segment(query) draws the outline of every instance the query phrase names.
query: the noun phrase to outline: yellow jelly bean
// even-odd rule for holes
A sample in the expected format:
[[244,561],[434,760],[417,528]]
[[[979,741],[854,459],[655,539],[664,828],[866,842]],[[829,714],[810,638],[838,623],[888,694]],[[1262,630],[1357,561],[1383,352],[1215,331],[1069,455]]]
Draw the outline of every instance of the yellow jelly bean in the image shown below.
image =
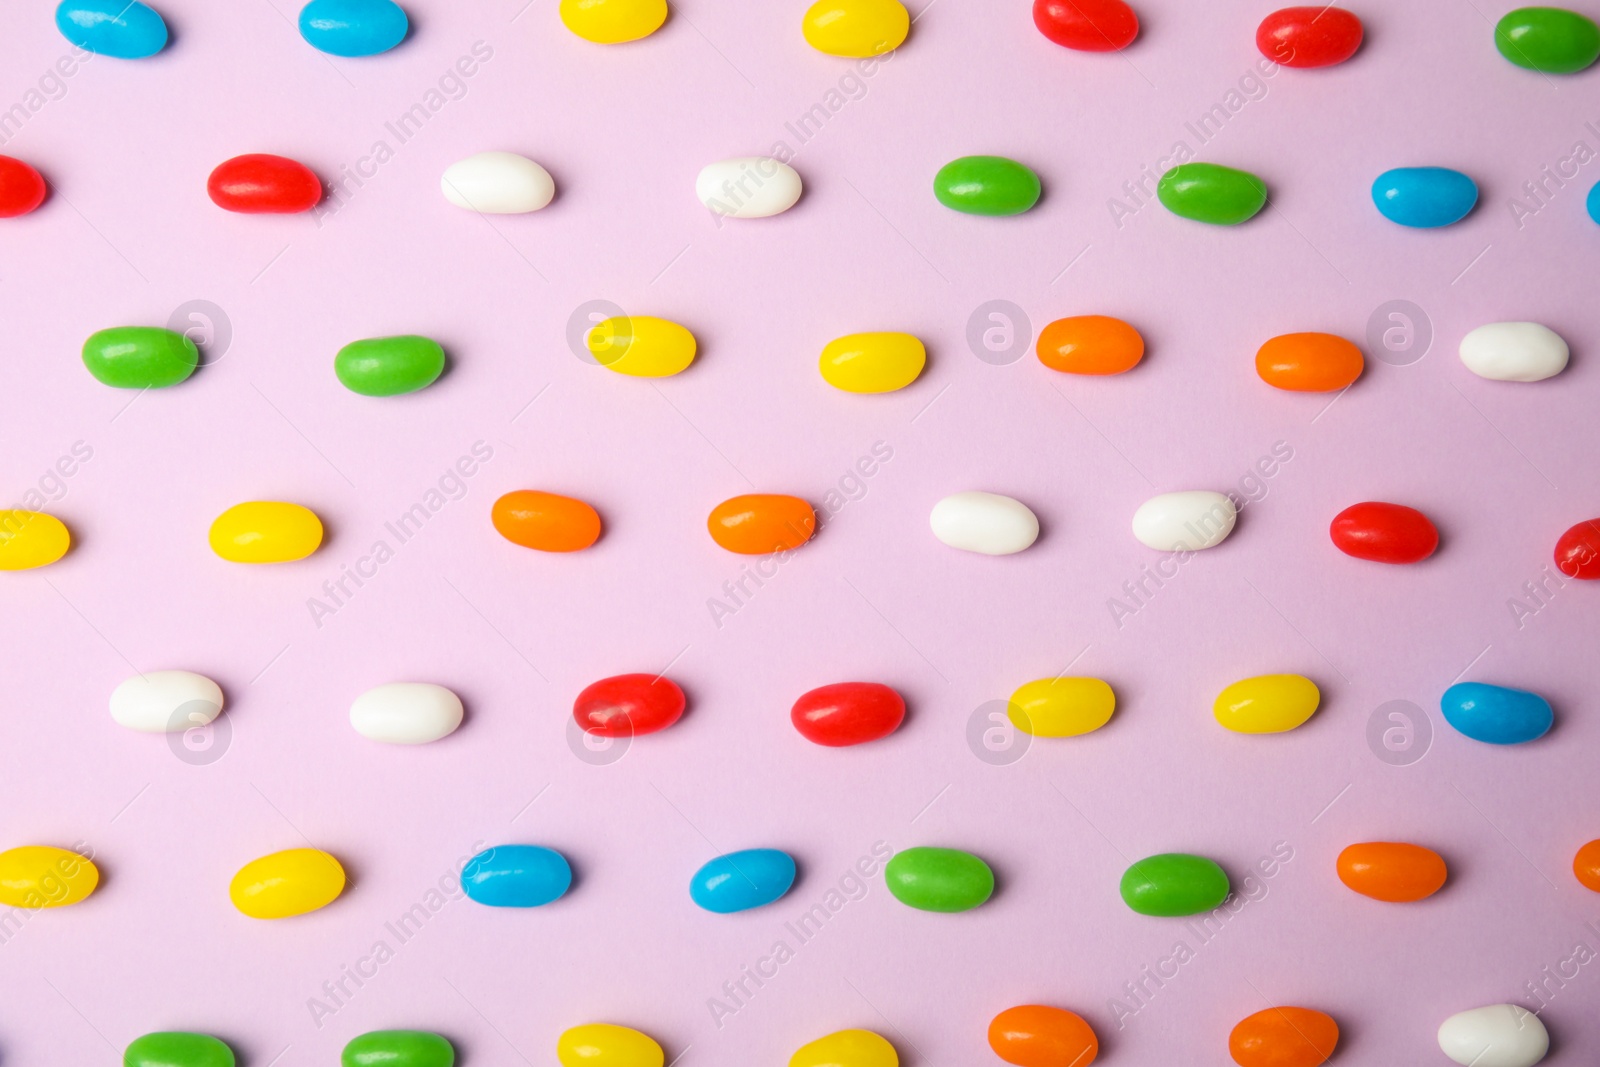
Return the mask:
[[1111,718],[1115,709],[1115,695],[1109,684],[1100,679],[1085,677],[1060,677],[1031,681],[1018,688],[1011,697],[1007,715],[1013,724],[1024,733],[1042,737],[1068,737],[1089,733],[1105,725]]
[[1248,678],[1229,685],[1216,699],[1213,711],[1218,722],[1227,729],[1243,733],[1277,733],[1294,729],[1308,720],[1319,706],[1320,694],[1318,687],[1309,679],[1296,674],[1277,674]]
[[694,336],[684,327],[668,320],[644,316],[620,316],[606,319],[595,326],[586,337],[585,345],[598,362],[616,372],[639,377],[665,377],[677,374],[687,368],[695,357],[697,348]]
[[885,393],[902,389],[916,380],[926,365],[926,348],[919,339],[908,334],[891,332],[873,332],[848,335],[831,341],[822,351],[819,370],[826,381],[840,390],[856,393]]
[[562,21],[572,33],[591,42],[605,44],[625,43],[643,38],[655,32],[664,22],[668,13],[668,0],[561,0],[559,11]]
[[894,1048],[886,1039],[874,1032],[860,1029],[849,1029],[827,1035],[802,1047],[790,1058],[789,1067],[898,1067],[898,1057]]
[[238,504],[228,509],[213,522],[209,535],[210,545],[216,554],[226,560],[243,563],[271,563],[293,561],[307,557],[320,546],[324,528],[315,513],[296,503],[259,501]]
[[61,558],[67,552],[71,541],[69,531],[59,519],[47,514],[22,510],[0,510],[0,570],[26,570],[50,564]]
[[233,904],[242,914],[259,919],[279,919],[303,914],[320,909],[335,900],[344,889],[346,878],[344,870],[336,858],[320,849],[296,848],[269,854],[247,863],[232,879],[229,891]]
[[897,48],[909,33],[910,17],[908,10],[899,0],[817,0],[805,14],[803,24],[804,38],[817,50],[835,56],[862,58],[879,55]]
[[664,1051],[656,1041],[640,1031],[619,1025],[598,1023],[577,1026],[564,1031],[557,1040],[557,1058],[564,1067],[663,1067]]
[[92,861],[74,851],[48,846],[23,846],[0,853],[0,904],[12,907],[36,909],[69,905],[80,902],[93,892],[99,882],[99,873]]

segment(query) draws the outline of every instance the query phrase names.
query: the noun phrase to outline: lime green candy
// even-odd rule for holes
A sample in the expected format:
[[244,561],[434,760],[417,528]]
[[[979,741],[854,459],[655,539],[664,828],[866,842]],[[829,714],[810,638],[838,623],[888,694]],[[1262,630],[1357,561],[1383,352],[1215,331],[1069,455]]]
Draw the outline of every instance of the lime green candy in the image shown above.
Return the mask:
[[1600,58],[1600,29],[1594,21],[1574,11],[1547,7],[1528,7],[1510,11],[1495,26],[1495,44],[1500,53],[1513,64],[1545,73],[1566,74],[1584,70]]
[[82,356],[85,366],[96,379],[111,387],[140,389],[165,387],[184,381],[192,374],[199,362],[198,348],[190,338],[170,330],[155,327],[125,326],[96,331],[83,343]]
[[1166,172],[1158,182],[1157,197],[1170,212],[1183,217],[1215,225],[1235,225],[1250,219],[1265,205],[1267,194],[1265,184],[1255,174],[1211,163],[1196,162],[1177,165]]
[[1032,170],[1019,162],[1002,157],[978,155],[959,158],[945,165],[936,175],[934,185],[936,197],[945,206],[963,213],[988,216],[1009,216],[1026,212],[1034,206],[1041,194],[1040,180]]
[[1137,913],[1154,916],[1186,916],[1213,909],[1226,899],[1230,891],[1229,879],[1220,866],[1210,859],[1189,854],[1169,853],[1148,857],[1131,865],[1121,878],[1120,892],[1126,904]]
[[455,1056],[453,1047],[447,1039],[435,1033],[411,1030],[385,1030],[370,1032],[356,1037],[345,1046],[341,1056],[342,1067],[453,1067]]
[[903,903],[919,910],[938,912],[959,912],[972,909],[986,902],[994,890],[994,876],[988,865],[976,855],[959,850],[934,847],[916,847],[899,852],[886,864],[885,877],[889,892]]
[[445,369],[445,353],[437,342],[423,336],[404,335],[360,340],[340,348],[335,359],[335,371],[341,383],[354,392],[368,396],[384,397],[414,392],[432,384]]
[[154,1032],[139,1037],[126,1048],[123,1060],[125,1067],[234,1067],[235,1057],[229,1047],[217,1038],[204,1034],[185,1032]]

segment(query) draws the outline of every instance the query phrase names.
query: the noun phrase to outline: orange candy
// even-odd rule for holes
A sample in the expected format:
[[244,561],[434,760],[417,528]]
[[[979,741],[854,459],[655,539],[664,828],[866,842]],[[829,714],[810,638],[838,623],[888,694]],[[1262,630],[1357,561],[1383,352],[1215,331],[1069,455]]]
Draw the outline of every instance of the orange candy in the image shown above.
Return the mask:
[[1600,838],[1589,842],[1582,846],[1575,855],[1573,866],[1574,872],[1579,882],[1591,891],[1600,892]]
[[1298,1007],[1276,1007],[1257,1012],[1238,1023],[1230,1034],[1229,1051],[1235,1062],[1243,1067],[1317,1067],[1331,1057],[1338,1043],[1339,1031],[1337,1023],[1328,1015],[1320,1011]]
[[1443,886],[1448,876],[1446,863],[1438,853],[1419,845],[1389,842],[1366,842],[1350,845],[1342,851],[1337,860],[1338,877],[1347,887],[1363,895],[1386,902],[1413,902],[1429,897]]
[[600,537],[602,526],[600,516],[593,507],[581,500],[535,490],[517,490],[500,497],[492,507],[492,521],[497,531],[509,541],[522,546],[548,552],[569,552],[589,548]]
[[749,555],[761,555],[794,549],[806,543],[815,533],[815,514],[810,504],[798,497],[770,494],[751,494],[732,498],[718,505],[708,517],[708,529],[718,545],[732,552]]
[[1061,372],[1090,375],[1112,375],[1128,371],[1140,362],[1144,354],[1144,340],[1136,329],[1122,320],[1106,316],[1091,315],[1065,318],[1051,322],[1041,331],[1036,348],[1038,357],[1045,366]]
[[1352,384],[1364,370],[1364,358],[1359,348],[1350,341],[1332,334],[1307,332],[1281,335],[1268,340],[1259,350],[1256,357],[1257,374],[1270,385],[1287,391],[1320,392],[1340,390]]
[[1006,1062],[1024,1067],[1087,1067],[1097,1056],[1099,1047],[1096,1034],[1087,1022],[1075,1013],[1063,1009],[1037,1005],[1011,1007],[995,1017],[989,1026],[988,1039],[992,1050]]

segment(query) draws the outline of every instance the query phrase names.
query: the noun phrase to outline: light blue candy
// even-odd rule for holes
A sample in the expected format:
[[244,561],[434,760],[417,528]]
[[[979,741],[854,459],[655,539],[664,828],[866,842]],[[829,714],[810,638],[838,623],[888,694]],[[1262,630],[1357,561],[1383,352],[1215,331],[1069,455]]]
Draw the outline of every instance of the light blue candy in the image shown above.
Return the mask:
[[1600,225],[1600,183],[1596,183],[1589,191],[1586,202],[1586,208],[1590,218]]
[[774,849],[752,849],[727,854],[713,859],[697,871],[690,882],[690,896],[702,909],[721,914],[733,913],[771,904],[789,891],[796,877],[796,863],[788,853]]
[[1478,199],[1478,189],[1473,179],[1458,171],[1437,167],[1394,168],[1381,174],[1372,185],[1372,199],[1382,215],[1401,225],[1417,228],[1437,228],[1457,222],[1471,211]]
[[337,56],[352,57],[375,55],[393,48],[405,39],[409,26],[407,13],[391,0],[310,0],[299,15],[299,30],[305,40],[320,51]]
[[540,846],[513,844],[492,847],[474,856],[462,871],[462,884],[467,896],[478,903],[496,907],[537,907],[559,899],[568,891],[572,880],[571,866],[561,853]]
[[1455,684],[1445,691],[1441,700],[1441,710],[1447,722],[1460,733],[1472,739],[1487,743],[1504,745],[1528,742],[1543,736],[1553,725],[1553,711],[1548,701],[1535,693],[1477,682]]
[[168,41],[168,29],[163,19],[156,11],[136,0],[63,0],[56,10],[56,25],[68,42],[92,53],[125,59],[147,58],[161,51]]

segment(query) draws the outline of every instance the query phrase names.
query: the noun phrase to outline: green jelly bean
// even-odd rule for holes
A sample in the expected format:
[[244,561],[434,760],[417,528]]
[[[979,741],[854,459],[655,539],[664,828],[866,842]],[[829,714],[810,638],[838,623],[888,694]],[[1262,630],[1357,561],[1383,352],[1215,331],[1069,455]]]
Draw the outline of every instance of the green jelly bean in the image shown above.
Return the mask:
[[986,902],[994,890],[994,876],[988,865],[977,856],[960,850],[934,847],[915,847],[896,853],[885,867],[885,878],[889,890],[900,902],[919,910],[939,912],[959,912],[972,909]]
[[1230,891],[1229,879],[1220,866],[1210,859],[1189,854],[1169,853],[1148,857],[1133,864],[1122,876],[1120,890],[1125,903],[1137,913],[1155,916],[1184,916],[1214,909],[1226,899]]
[[124,1067],[234,1067],[235,1057],[229,1047],[217,1038],[204,1034],[185,1032],[153,1032],[137,1038],[124,1050]]
[[1256,215],[1266,203],[1267,190],[1261,179],[1251,173],[1211,163],[1194,162],[1180,164],[1167,171],[1158,182],[1157,195],[1167,209],[1178,216],[1216,225],[1233,225],[1241,223]]
[[978,155],[959,158],[945,165],[935,177],[934,188],[937,199],[947,207],[964,213],[988,216],[1009,216],[1026,212],[1034,206],[1041,194],[1040,179],[1030,168],[1016,161],[1002,157]]
[[170,386],[186,380],[194,371],[199,361],[198,349],[190,338],[170,330],[153,327],[128,326],[100,330],[90,336],[83,345],[82,356],[85,365],[92,375],[101,382],[113,387],[143,389]]
[[367,396],[385,397],[415,392],[433,383],[444,371],[446,354],[436,341],[422,336],[403,335],[355,341],[341,348],[335,357],[335,372],[342,384],[352,391]]
[[456,1058],[453,1047],[446,1038],[431,1032],[411,1030],[384,1030],[370,1032],[356,1037],[345,1046],[341,1056],[342,1067],[452,1067]]
[[1566,9],[1545,7],[1527,7],[1511,11],[1502,18],[1495,27],[1495,44],[1500,53],[1513,64],[1545,73],[1566,74],[1584,70],[1600,58],[1600,29],[1595,22],[1581,14]]

